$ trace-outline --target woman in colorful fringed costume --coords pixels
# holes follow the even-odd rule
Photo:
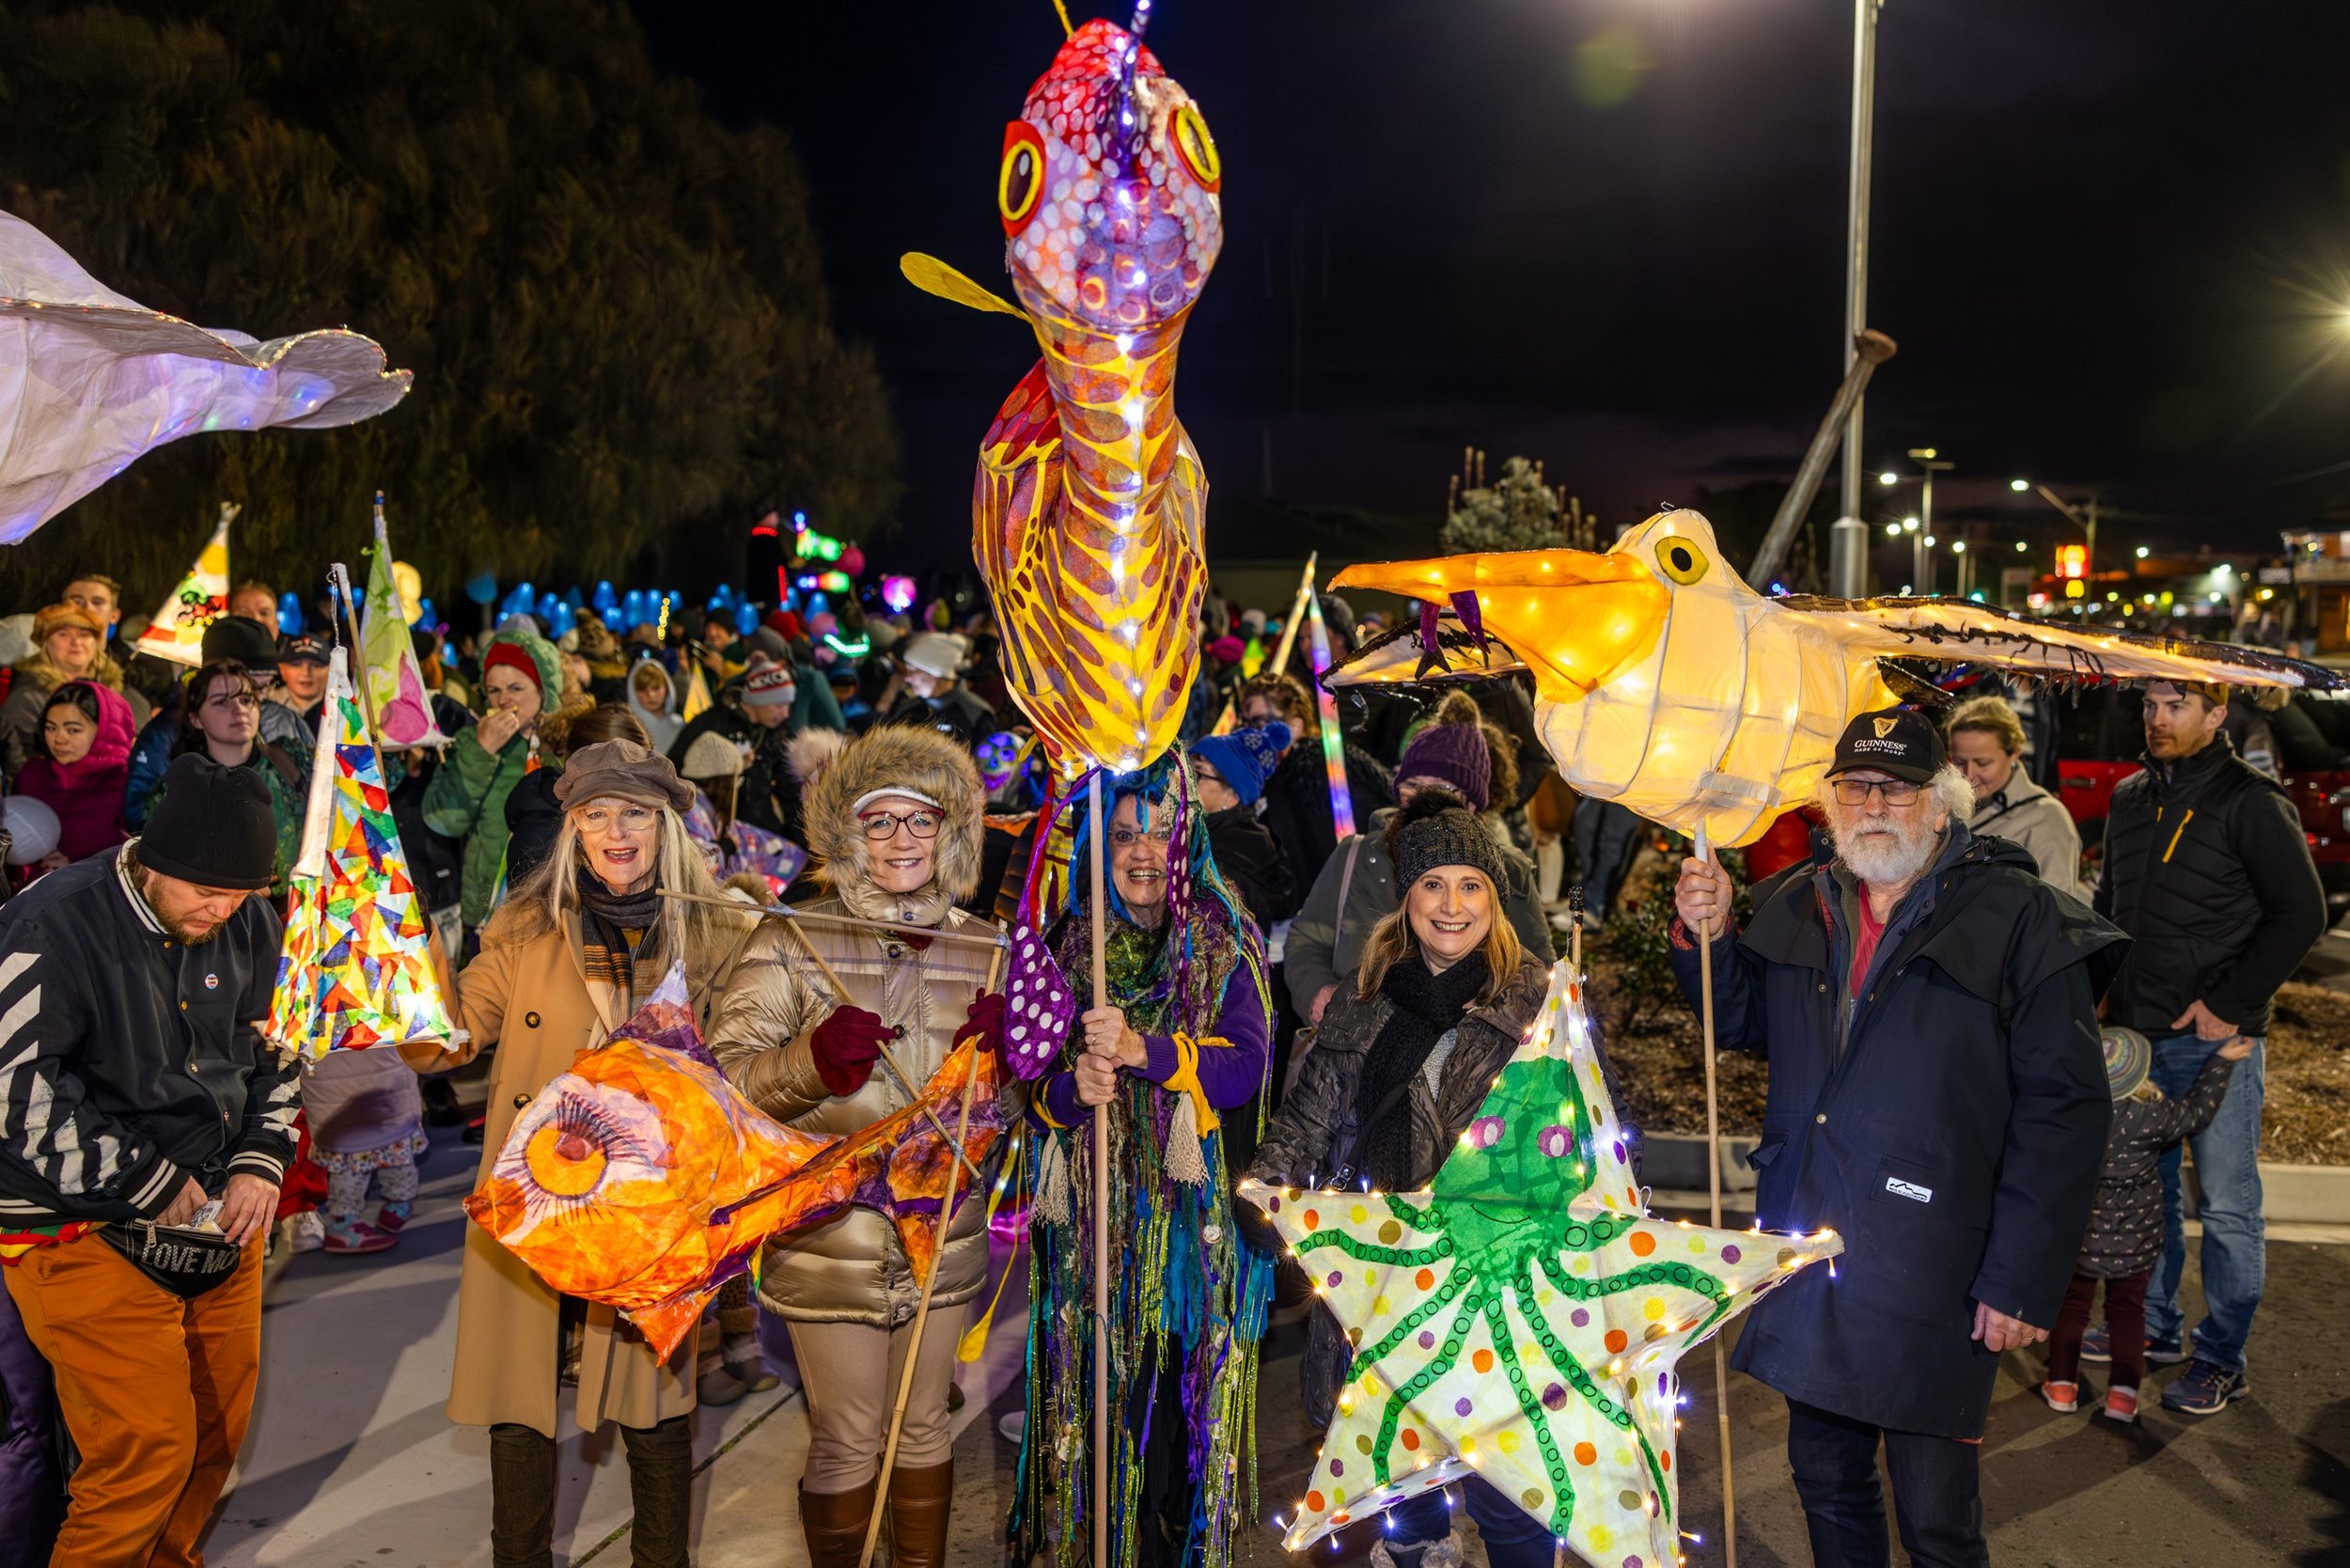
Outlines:
[[[1263,1085],[1269,1060],[1270,1004],[1262,939],[1214,865],[1202,812],[1191,799],[1179,752],[1139,773],[1106,780],[1107,1005],[1084,1014],[1033,1105],[1040,1156],[1032,1246],[1026,1433],[1010,1529],[1011,1560],[1025,1563],[1049,1544],[1061,1564],[1083,1560],[1092,1523],[1090,1451],[1092,1114],[1109,1114],[1111,1162],[1113,1457],[1110,1529],[1119,1568],[1225,1568],[1236,1528],[1253,1507],[1255,1382],[1272,1266],[1236,1235],[1218,1113],[1247,1104]],[[1064,974],[1089,973],[1092,922],[1085,874],[1072,874],[1072,903],[1048,935]],[[1094,847],[1081,825],[1072,866],[1082,867]]]

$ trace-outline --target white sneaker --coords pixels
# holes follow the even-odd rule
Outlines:
[[[322,1215],[317,1210],[299,1212],[289,1220],[291,1250],[296,1254],[323,1249],[326,1231]]]

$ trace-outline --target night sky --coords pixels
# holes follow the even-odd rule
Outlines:
[[[1790,477],[1841,376],[1852,9],[1811,0],[1162,0],[1148,37],[1168,71],[1198,99],[1224,155],[1226,249],[1185,339],[1178,403],[1219,494],[1434,517],[1464,444],[1539,457],[1612,525],[1706,490]],[[2274,549],[2278,531],[2350,507],[2350,7],[2256,0],[2050,5],[2045,0],[1889,0],[1881,24],[1871,321],[1902,344],[1870,395],[1870,468],[1927,444],[1959,463],[1936,505],[1994,541],[2066,538],[2062,523],[2005,481],[2026,473],[2121,512],[2105,543]],[[1001,290],[1002,245],[993,192],[1002,129],[1061,39],[1050,2],[736,7],[671,0],[637,8],[661,67],[694,79],[722,119],[787,126],[806,165],[841,330],[874,346],[896,399],[904,449],[906,547],[959,549],[978,439],[1035,351],[1018,325],[921,296],[897,276],[898,254],[925,248]],[[1874,484],[1872,516],[1915,508]]]

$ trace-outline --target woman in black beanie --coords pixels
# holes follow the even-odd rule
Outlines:
[[[1276,1186],[1415,1191],[1433,1180],[1530,1025],[1546,992],[1548,964],[1524,949],[1502,907],[1510,869],[1493,835],[1459,797],[1433,788],[1419,792],[1390,821],[1386,837],[1402,902],[1371,930],[1355,981],[1334,994],[1294,1086],[1265,1132],[1248,1176]],[[1474,1476],[1465,1482],[1465,1502],[1495,1568],[1548,1568],[1553,1538],[1514,1503]],[[1432,1492],[1390,1512],[1389,1534],[1372,1549],[1378,1568],[1433,1568],[1461,1561],[1441,1493]],[[1325,1420],[1353,1353],[1332,1317],[1317,1310],[1300,1379],[1310,1413]]]

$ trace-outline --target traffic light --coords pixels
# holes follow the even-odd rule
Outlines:
[[[2059,547],[2057,555],[2058,576],[2068,579],[2082,579],[2086,576],[2087,548],[2082,544],[2066,544]]]

